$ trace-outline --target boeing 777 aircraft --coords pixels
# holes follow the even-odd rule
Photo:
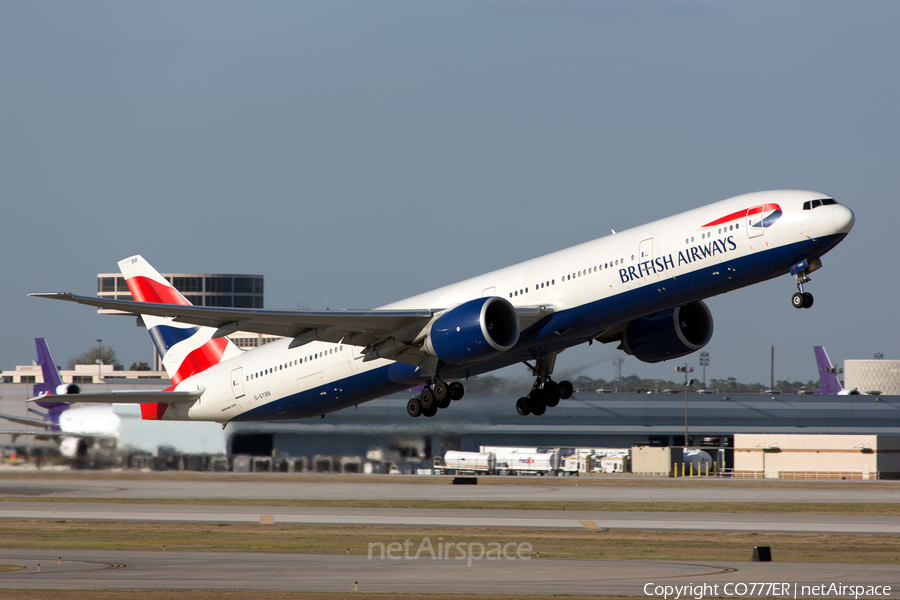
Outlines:
[[[34,295],[141,314],[174,385],[168,391],[80,395],[79,401],[139,403],[145,419],[201,420],[218,422],[287,420],[316,417],[421,384],[427,387],[407,404],[409,416],[432,415],[464,395],[461,380],[523,361],[536,377],[532,392],[515,403],[519,415],[541,414],[572,394],[572,384],[551,379],[559,352],[586,342],[620,342],[619,348],[647,363],[682,357],[704,347],[712,339],[713,319],[703,299],[790,273],[795,277],[797,290],[791,300],[795,308],[811,308],[814,297],[803,288],[826,254],[846,236],[854,224],[854,212],[825,195],[807,191],[771,191],[742,195],[523,262],[373,310],[285,311],[193,306],[139,255],[118,262],[135,301],[107,300],[64,293]],[[225,336],[240,330],[286,337],[250,351],[242,351]]]

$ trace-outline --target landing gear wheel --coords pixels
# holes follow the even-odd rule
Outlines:
[[[409,400],[407,404],[407,411],[410,417],[419,417],[422,413],[422,408],[419,399],[414,397]]]
[[[813,305],[814,299],[811,293],[807,292],[803,294],[804,298],[804,303],[803,308],[811,308]]]
[[[545,393],[539,388],[534,388],[529,395],[529,401],[532,414],[540,416],[546,411],[547,405]]]
[[[449,397],[453,400],[460,400],[464,396],[465,390],[463,384],[459,382],[453,382],[448,385]]]
[[[445,409],[449,407],[451,403],[451,399],[449,394],[446,394],[442,400],[435,400],[435,405],[440,409]]]
[[[525,397],[520,397],[516,403],[516,407],[517,413],[521,416],[526,416],[531,413],[531,409],[529,400]]]
[[[570,381],[562,381],[558,383],[559,389],[559,398],[565,400],[570,399],[574,393],[574,389]]]
[[[437,414],[438,408],[436,404],[432,404],[432,406],[431,407],[427,409],[423,408],[422,413],[424,416],[429,417],[433,417]]]
[[[546,403],[548,407],[554,407],[558,405],[560,398],[560,391],[559,384],[548,379],[543,385],[541,388],[546,398]]]
[[[804,308],[806,301],[803,293],[798,292],[793,294],[791,301],[793,307],[799,309]]]
[[[432,385],[431,390],[434,396],[434,398],[440,408],[445,408],[441,404],[444,399],[448,397],[448,388],[447,384],[442,381],[438,381]]]
[[[435,399],[434,395],[430,389],[426,389],[422,391],[419,397],[419,401],[421,405],[423,413],[426,413],[426,411],[435,405]]]

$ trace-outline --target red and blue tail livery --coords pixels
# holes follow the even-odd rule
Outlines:
[[[187,379],[223,361],[240,355],[242,351],[226,337],[213,338],[216,329],[177,322],[173,319],[141,314],[165,369],[175,387]],[[120,269],[135,301],[144,303],[191,306],[190,302],[147,262],[140,256],[133,256],[119,262]]]
[[[424,386],[406,405],[410,417],[432,417],[464,396],[464,379],[525,361],[535,377],[532,390],[514,403],[518,415],[541,415],[572,395],[572,383],[552,379],[557,357],[564,349],[589,342],[618,343],[621,350],[649,363],[681,358],[706,346],[713,334],[713,318],[703,299],[785,275],[793,276],[798,290],[790,299],[795,308],[811,308],[813,296],[804,289],[811,272],[822,267],[822,256],[837,246],[854,227],[854,212],[824,194],[808,191],[784,190],[741,195],[481,275],[375,309],[357,310],[273,310],[193,306],[139,255],[119,262],[135,301],[111,300],[65,293],[36,295],[142,315],[174,386],[155,397],[134,394],[104,401],[141,403],[145,418],[225,422],[288,420],[317,417],[393,393]],[[226,336],[237,331],[277,336],[277,340],[242,353]]]

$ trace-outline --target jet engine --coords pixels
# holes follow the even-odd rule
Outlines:
[[[487,357],[507,351],[515,345],[519,337],[520,327],[518,315],[512,304],[504,298],[495,296],[480,298],[466,302],[444,312],[432,323],[424,344],[425,351],[439,358],[446,363],[457,365],[481,360]]]
[[[684,356],[702,348],[710,341],[713,333],[713,321],[710,311],[704,302],[697,301],[632,321],[626,327],[620,348],[644,362],[653,363]]]
[[[54,394],[58,395],[79,394],[80,390],[79,386],[73,383],[64,384],[65,383],[56,387]]]

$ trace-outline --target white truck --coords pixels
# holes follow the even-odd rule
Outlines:
[[[506,464],[510,473],[523,474],[538,474],[542,475],[551,474],[555,474],[559,468],[558,454],[554,451],[549,452],[533,453],[526,453],[514,452],[507,455]]]
[[[492,474],[496,473],[496,456],[492,453],[452,451],[447,451],[444,456],[442,461],[443,465],[434,464],[435,470],[443,474],[458,474],[477,473]]]

